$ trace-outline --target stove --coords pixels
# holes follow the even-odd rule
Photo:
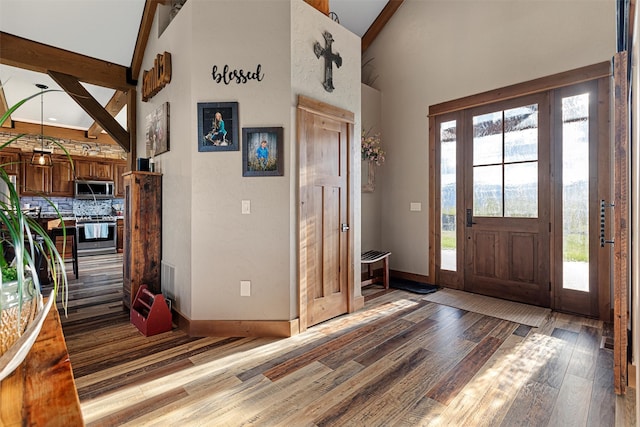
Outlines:
[[[117,253],[117,217],[110,215],[83,215],[81,216],[76,216],[76,232],[77,250],[78,256],[82,256]]]
[[[117,221],[117,217],[112,215],[84,215],[75,217],[76,223],[86,223],[107,222],[111,222],[115,223]]]

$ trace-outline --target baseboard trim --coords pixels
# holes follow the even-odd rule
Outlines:
[[[429,283],[431,284],[429,276],[426,276],[418,274],[410,273],[394,270],[390,270],[390,277],[395,278],[409,280],[418,282],[423,283]]]
[[[264,337],[287,338],[299,334],[299,319],[276,321],[246,320],[191,320],[175,310],[174,322],[180,329],[192,337],[210,336],[213,337]]]

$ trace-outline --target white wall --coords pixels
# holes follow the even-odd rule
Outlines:
[[[382,243],[381,228],[382,192],[380,188],[380,184],[384,179],[384,164],[379,167],[376,166],[375,174],[376,178],[376,189],[372,192],[362,193],[362,251],[373,250],[383,250]],[[372,135],[382,131],[382,95],[380,91],[363,84],[362,87],[362,128],[367,132]],[[361,175],[363,185],[367,184],[367,171],[365,166]],[[381,145],[383,149],[386,149],[384,142],[384,135],[381,135],[382,141]]]
[[[162,245],[163,261],[175,267],[175,285],[173,289],[162,289],[175,299],[177,308],[187,316],[191,316],[192,310],[191,270],[190,266],[192,249],[190,238],[192,223],[190,212],[192,208],[191,175],[192,164],[191,150],[195,145],[196,137],[191,123],[193,104],[190,94],[192,85],[191,66],[193,53],[190,30],[192,26],[191,13],[180,13],[158,39],[157,19],[154,21],[142,64],[142,70],[151,70],[156,55],[166,51],[172,54],[172,79],[170,83],[147,102],[141,102],[141,89],[138,90],[137,117],[137,149],[138,157],[147,157],[145,142],[145,117],[165,102],[170,102],[170,150],[163,154],[156,156],[156,167],[163,175],[163,216]],[[142,82],[142,73],[137,80]]]
[[[171,152],[159,156],[157,164],[163,175],[163,261],[175,266],[176,282],[174,293],[177,308],[191,320],[289,320],[298,317],[297,226],[297,203],[298,183],[295,119],[295,107],[298,93],[356,112],[358,130],[360,111],[360,39],[344,29],[300,0],[189,0],[158,40],[154,29],[147,46],[143,69],[149,69],[156,54],[167,51],[172,54],[173,76],[171,82],[148,103],[138,102],[138,149],[141,156],[144,151],[144,117],[162,102],[169,101],[171,105]],[[238,115],[240,136],[243,127],[284,127],[284,177],[242,177],[242,151],[214,152],[197,152],[197,103],[202,102],[233,102],[239,102]],[[322,39],[324,29],[334,33],[335,48],[343,57],[343,67],[333,74],[337,91],[330,94],[322,89],[323,65],[313,54],[313,41]],[[212,67],[254,70],[260,63],[265,79],[244,84],[215,83],[211,75]],[[251,297],[240,297],[240,280],[251,280]],[[251,215],[241,215],[241,200],[251,200]]]
[[[361,184],[360,145],[361,113],[361,86],[360,79],[361,41],[359,37],[325,16],[301,0],[291,0],[291,50],[292,62],[291,85],[292,90],[291,105],[291,121],[295,123],[297,100],[298,95],[303,95],[352,112],[355,116],[354,135],[350,163],[350,174],[353,175],[354,189],[353,212],[350,213],[351,223],[351,230],[354,234],[354,258],[359,261],[361,249],[361,205],[360,188]],[[332,47],[333,52],[341,54],[342,62],[341,68],[333,67],[333,80],[335,88],[334,92],[327,92],[322,85],[324,78],[324,59],[315,57],[313,46],[317,40],[324,47],[323,31],[330,31],[334,40]],[[297,205],[292,205],[292,214],[296,220],[291,223],[293,240],[291,241],[292,257],[297,262],[297,210]],[[360,296],[360,263],[356,262],[353,267],[356,280],[356,296]],[[297,175],[291,182],[291,194],[298,194]],[[298,153],[291,150],[295,157],[292,161],[297,164]],[[292,301],[297,301],[297,293],[294,299],[292,293]]]
[[[387,157],[384,168],[385,178],[380,181],[384,203],[382,213],[382,243],[385,249],[393,252],[390,262],[392,269],[424,275],[428,275],[428,164],[428,106],[435,104],[611,59],[615,49],[615,1],[568,0],[548,1],[509,1],[405,0],[364,56],[363,61],[374,58],[375,74],[379,76],[373,85],[382,92],[382,119]],[[422,212],[409,212],[410,202],[422,202]]]

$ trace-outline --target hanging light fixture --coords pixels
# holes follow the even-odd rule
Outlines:
[[[53,165],[52,160],[52,155],[53,149],[47,148],[46,149],[44,140],[43,105],[43,94],[44,90],[48,89],[48,86],[41,84],[35,84],[41,91],[41,131],[40,135],[41,143],[41,148],[39,149],[34,148],[33,153],[31,160],[31,165],[42,167],[50,167]]]

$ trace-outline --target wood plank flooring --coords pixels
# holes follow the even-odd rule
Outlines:
[[[177,330],[146,338],[130,323],[121,303],[122,285],[121,256],[115,255],[80,258],[80,279],[71,281],[68,317],[61,317],[86,425],[90,426],[164,426],[173,424],[183,426],[417,426],[421,425],[486,426],[616,426],[616,397],[613,392],[612,351],[601,347],[603,324],[597,321],[555,313],[538,329],[425,301],[419,295],[376,287],[364,288],[366,302],[364,310],[311,327],[307,332],[288,339],[221,337],[192,338]]]

